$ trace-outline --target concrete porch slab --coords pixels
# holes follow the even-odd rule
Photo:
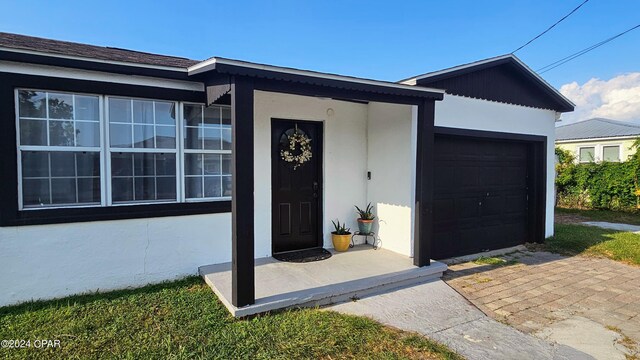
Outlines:
[[[231,263],[203,266],[199,268],[199,273],[233,315],[237,317],[242,317],[284,308],[319,306],[331,304],[416,284],[440,278],[447,267],[444,263],[432,261],[430,266],[419,268],[414,266],[411,258],[383,249],[373,250],[371,246],[361,245],[343,253],[333,252],[331,259],[307,263],[295,263],[281,262],[272,258],[255,259],[256,304],[238,308],[231,304]]]

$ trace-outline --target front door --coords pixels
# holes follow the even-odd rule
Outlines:
[[[313,248],[322,246],[322,213],[321,208],[322,200],[322,123],[318,122],[272,119],[272,137],[271,141],[272,153],[272,253],[278,253]],[[311,158],[301,164],[285,161],[282,155],[282,151],[289,148],[289,137],[296,132],[310,139]],[[296,145],[292,153],[293,157],[300,154],[300,145]]]

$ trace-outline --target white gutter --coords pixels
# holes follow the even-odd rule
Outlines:
[[[601,141],[616,140],[629,140],[636,139],[640,137],[640,134],[636,135],[603,137],[595,138],[568,139],[562,140],[557,140],[554,142],[559,143],[570,143],[593,142]]]

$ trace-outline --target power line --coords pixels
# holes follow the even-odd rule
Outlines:
[[[579,51],[561,59],[545,66],[537,70],[538,74],[542,74],[566,63],[593,50],[597,48],[638,28],[640,28],[640,24],[635,26],[620,33],[602,41]]]
[[[525,47],[546,33],[563,21],[579,9],[589,1],[590,0],[585,0],[585,1],[575,8],[570,12],[555,23],[541,33],[530,40],[526,43],[515,50],[510,53],[513,54],[518,51]]]

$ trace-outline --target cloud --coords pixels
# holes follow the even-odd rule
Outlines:
[[[640,72],[631,73],[620,75],[608,80],[601,80],[594,77],[582,85],[580,85],[576,82],[569,83],[564,85],[560,88],[560,92],[576,104],[575,112],[562,114],[562,124],[566,124],[595,117],[600,117],[626,121],[640,121]]]

